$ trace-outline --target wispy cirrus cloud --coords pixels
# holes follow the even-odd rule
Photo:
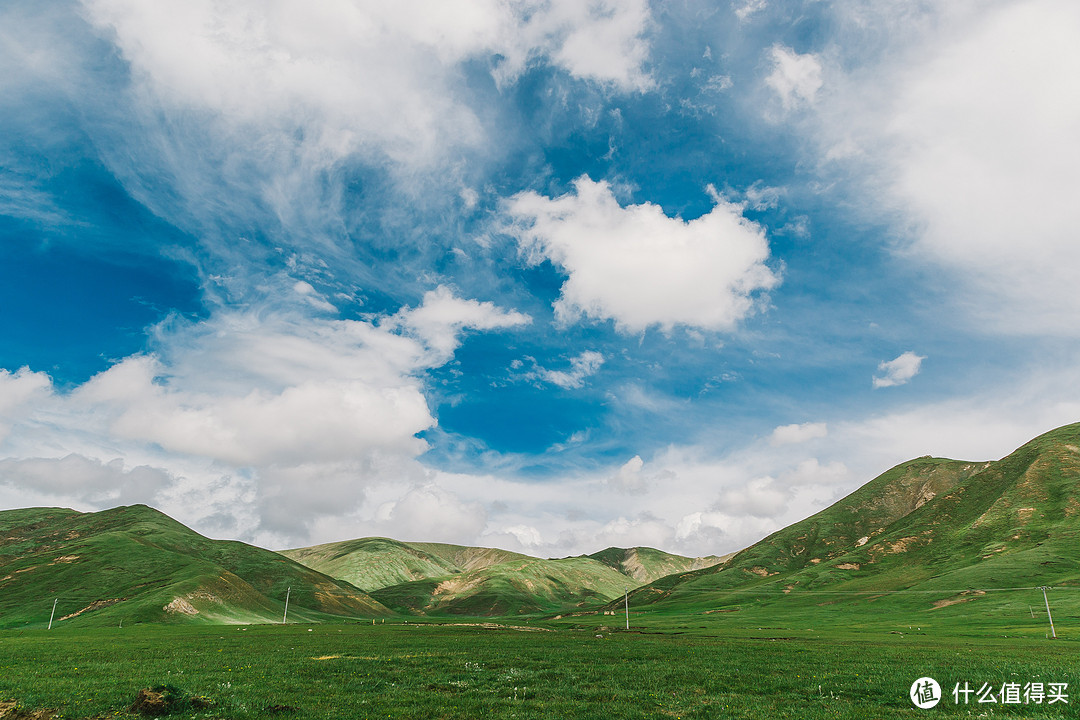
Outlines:
[[[147,5],[129,0],[85,0],[87,15],[98,28],[110,33],[133,70],[135,81],[163,102],[204,110],[239,129],[289,134],[301,128],[313,163],[359,152],[380,152],[402,163],[424,162],[447,148],[482,141],[483,129],[463,90],[461,63],[472,60],[485,61],[502,84],[513,82],[531,62],[548,62],[579,78],[611,84],[623,90],[641,90],[651,83],[643,66],[648,56],[647,29],[651,19],[646,2],[583,4],[569,1],[512,3],[501,0],[485,0],[479,3],[420,0],[390,4],[333,4],[306,8],[289,1],[216,3],[204,0]]]
[[[605,361],[604,357],[601,353],[594,351],[585,351],[579,355],[570,359],[570,370],[553,370],[542,368],[537,368],[537,373],[541,379],[565,389],[574,389],[582,387],[586,379],[598,371]]]

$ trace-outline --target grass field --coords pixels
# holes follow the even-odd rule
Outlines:
[[[864,630],[746,627],[722,619],[670,618],[653,626],[620,630],[621,617],[589,616],[522,628],[417,623],[232,626],[137,626],[120,629],[58,629],[0,632],[0,700],[17,700],[26,708],[55,708],[69,718],[135,717],[128,709],[140,689],[167,684],[214,701],[211,708],[178,712],[170,717],[215,718],[609,718],[851,718],[981,717],[1062,718],[1080,717],[1080,642],[1069,639],[963,637]],[[1069,704],[981,704],[957,705],[950,693],[956,682],[970,685],[1039,682],[1069,683]],[[917,710],[907,697],[912,682],[923,675],[936,678],[946,696],[935,710]]]

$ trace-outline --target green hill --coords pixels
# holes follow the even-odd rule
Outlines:
[[[55,622],[85,625],[111,625],[121,622],[280,622],[287,593],[291,587],[289,620],[316,620],[334,616],[373,616],[390,614],[387,609],[359,590],[273,553],[241,542],[210,540],[152,508],[137,504],[89,514],[55,507],[0,511],[0,627],[40,626],[48,622],[54,598],[56,602]]]
[[[407,582],[445,576],[488,567],[508,561],[533,559],[528,556],[503,550],[460,546],[437,543],[407,543],[385,538],[371,537],[282,551],[281,554],[319,572],[345,581],[367,592]]]
[[[732,555],[690,558],[668,553],[652,548],[645,547],[623,548],[609,547],[604,550],[585,556],[596,560],[641,583],[648,583],[665,576],[714,566],[728,560]]]
[[[946,616],[979,606],[982,613],[1000,610],[1010,603],[1021,607],[1026,617],[1036,595],[1029,590],[1022,603],[1013,589],[1043,585],[1080,588],[1080,426],[1066,426],[1038,437],[998,462],[972,463],[926,457],[904,463],[890,470],[823,511],[775,533],[739,553],[720,566],[664,578],[638,590],[631,598],[632,605],[666,611],[716,612],[804,607],[809,614],[828,606],[857,604],[879,614],[900,610]],[[1074,605],[1078,592],[1059,596]]]
[[[385,605],[399,611],[427,615],[501,616],[534,613],[555,613],[585,606],[597,606],[641,584],[596,560],[586,557],[546,560],[526,558],[456,574],[400,584],[372,592],[372,596]]]
[[[481,569],[508,562],[515,561],[534,560],[532,556],[500,549],[492,548],[461,546],[441,543],[408,543],[409,546],[419,551],[425,552],[451,563],[462,572]]]
[[[484,616],[540,612],[557,612],[606,601],[644,583],[669,574],[710,566],[722,561],[723,557],[687,558],[650,548],[609,548],[592,555],[554,560],[545,560],[504,550],[437,543],[407,543],[385,538],[365,538],[282,551],[284,555],[315,570],[347,582],[374,595],[381,602],[401,611],[424,614],[471,614]]]
[[[310,568],[347,582],[367,592],[404,582],[451,574],[461,570],[454,564],[395,540],[373,537],[281,551],[282,555]]]

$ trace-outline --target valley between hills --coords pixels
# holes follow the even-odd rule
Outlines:
[[[999,461],[972,462],[922,457],[892,468],[833,505],[730,556],[687,558],[648,548],[610,548],[577,558],[543,559],[498,549],[365,538],[275,552],[238,542],[208,539],[150,507],[138,505],[85,514],[55,507],[0,511],[0,628],[34,628],[53,622],[86,627],[139,623],[280,623],[288,597],[291,621],[328,622],[345,619],[480,617],[549,618],[560,615],[615,612],[628,603],[638,618],[721,617],[778,617],[865,619],[870,622],[899,617],[1016,616],[1020,608],[1034,620],[1038,586],[1055,587],[1062,620],[1080,608],[1080,427],[1079,423],[1045,433]]]
[[[1059,720],[1075,717],[1080,674],[1075,645],[1080,634],[1080,423],[1045,433],[999,461],[967,462],[925,456],[894,467],[831,506],[728,557],[686,558],[647,548],[611,548],[580,557],[543,559],[497,549],[365,538],[276,552],[233,541],[212,540],[141,504],[86,514],[54,507],[0,511],[0,720],[138,718],[163,715],[179,718],[537,718],[798,718],[808,720],[903,720],[925,712],[912,704],[933,695],[933,717],[994,716]]]

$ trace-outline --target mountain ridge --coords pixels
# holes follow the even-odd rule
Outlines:
[[[791,602],[801,593],[911,593],[911,606],[937,610],[961,602],[987,602],[985,589],[1059,584],[1080,585],[1080,423],[1045,432],[998,461],[977,463],[925,457],[896,465],[824,510],[773,533],[718,566],[663,578],[637,590],[630,597],[638,606],[703,611],[715,611],[752,602]]]
[[[0,628],[45,623],[47,598],[60,598],[59,620],[92,625],[128,619],[137,622],[276,622],[288,592],[297,619],[312,620],[393,614],[490,616],[612,610],[626,591],[638,611],[705,613],[786,607],[817,613],[816,607],[880,601],[880,607],[947,614],[963,603],[1003,609],[1007,603],[987,592],[1047,585],[1080,589],[1080,422],[1044,433],[997,461],[973,462],[925,456],[896,465],[823,510],[775,532],[730,557],[685,558],[651,548],[610,548],[577,557],[543,559],[503,550],[436,543],[407,543],[387,538],[363,538],[274,553],[235,541],[210,540],[155,509],[136,504],[88,514],[64,508],[30,508],[0,511]],[[837,596],[820,603],[821,594]]]
[[[48,620],[47,600],[56,599],[55,617],[83,624],[98,625],[119,622],[269,622],[282,618],[286,595],[291,595],[290,611],[298,618],[385,616],[391,612],[358,589],[310,569],[273,552],[236,541],[211,540],[162,513],[145,505],[132,505],[87,514],[64,508],[37,508],[0,511],[0,628],[39,624]]]
[[[476,614],[483,615],[558,612],[604,601],[661,576],[721,562],[721,557],[687,558],[651,548],[608,548],[592,555],[545,559],[493,548],[472,547],[440,543],[403,542],[386,538],[370,537],[281,551],[284,555],[318,571],[352,584],[397,611],[416,614]]]

